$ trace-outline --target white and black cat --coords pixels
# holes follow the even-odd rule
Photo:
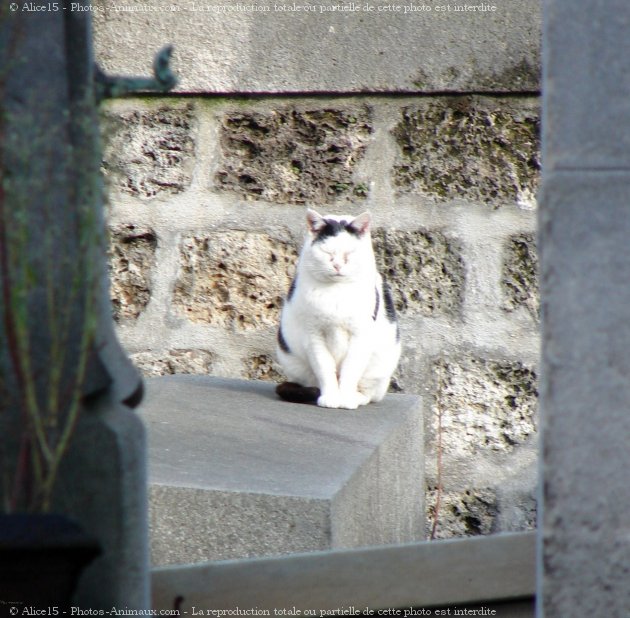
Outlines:
[[[289,381],[278,385],[276,391],[281,398],[292,402],[313,403],[324,407],[353,409],[384,397],[399,359],[401,349],[399,333],[391,291],[377,271],[370,234],[371,215],[368,211],[356,217],[327,215],[322,216],[310,208],[307,212],[307,232],[294,279],[283,307],[278,335],[277,356]]]

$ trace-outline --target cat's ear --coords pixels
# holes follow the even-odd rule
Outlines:
[[[371,214],[368,210],[353,219],[350,225],[361,236],[362,236],[369,231],[371,223]]]
[[[318,213],[314,210],[309,208],[307,211],[307,225],[310,232],[316,235],[326,224],[323,217]]]

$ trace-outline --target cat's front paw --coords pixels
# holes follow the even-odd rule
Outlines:
[[[337,393],[325,393],[320,396],[317,401],[318,406],[330,408],[355,409],[362,405],[369,403],[369,398],[365,395],[359,392],[353,391],[355,392]]]
[[[322,393],[317,400],[317,405],[321,407],[332,408],[337,408],[342,407],[338,404],[340,404],[340,398],[338,393]]]
[[[359,406],[367,404],[370,400],[363,394],[357,391],[353,392],[342,393],[340,399],[338,407],[346,409],[357,409]]]

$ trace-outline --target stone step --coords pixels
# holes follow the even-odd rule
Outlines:
[[[208,564],[155,568],[152,574],[153,609],[166,610],[178,605],[183,615],[215,615],[222,610],[228,615],[256,608],[258,615],[285,616],[357,615],[369,608],[374,616],[494,616],[498,618],[534,618],[536,543],[536,532],[503,534],[374,548],[329,551],[298,555],[215,562]]]
[[[352,411],[327,409],[279,401],[272,383],[182,375],[147,379],[147,395],[140,411],[148,429],[149,449],[150,509],[152,560],[154,565],[181,564],[215,560],[408,542],[424,538],[424,484],[423,421],[420,397],[408,395],[389,395],[381,402]]]

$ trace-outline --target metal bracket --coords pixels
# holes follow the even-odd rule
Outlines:
[[[159,51],[156,55],[153,62],[153,78],[143,77],[111,76],[104,73],[97,64],[95,68],[95,79],[96,97],[98,101],[110,98],[115,98],[138,92],[167,92],[176,86],[178,80],[171,70],[169,65],[173,49],[172,45],[168,45]]]

